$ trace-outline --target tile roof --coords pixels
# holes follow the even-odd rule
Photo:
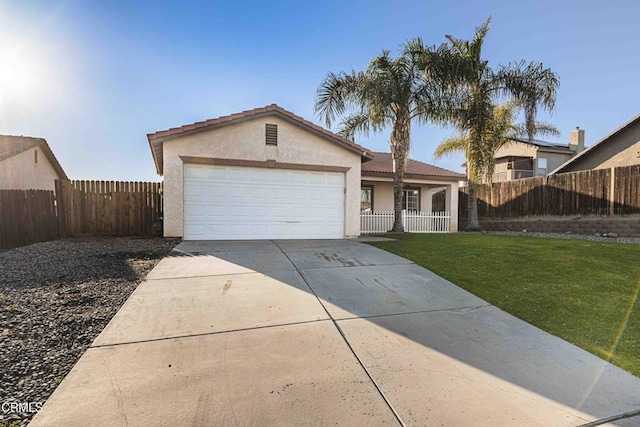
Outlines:
[[[369,154],[369,150],[349,140],[342,137],[284,109],[276,104],[271,105],[199,122],[148,134],[147,136],[156,166],[157,174],[163,175],[162,145],[164,141],[175,137],[187,135],[216,128],[230,124],[272,115],[275,115],[292,123],[327,139],[345,148],[361,155],[365,161],[371,158]]]
[[[466,175],[415,160],[409,159],[407,165],[405,176],[409,177],[424,178],[433,177],[461,179],[466,179]],[[381,152],[373,152],[374,157],[373,160],[362,164],[361,168],[362,172],[362,176],[381,174],[388,174],[390,175],[394,172],[392,167],[393,163],[391,153]]]
[[[40,147],[54,169],[60,179],[69,179],[53,153],[45,139],[21,136],[0,135],[0,162],[36,147]]]

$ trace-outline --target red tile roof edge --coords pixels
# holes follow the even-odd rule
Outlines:
[[[454,178],[463,180],[467,178],[464,174],[456,172],[423,162],[409,158],[406,172],[404,173],[408,176],[441,177]],[[392,175],[392,164],[391,153],[387,152],[371,152],[374,157],[373,162],[363,164],[361,172],[362,176],[371,176],[377,174],[385,174]],[[388,163],[386,161],[389,156]],[[428,171],[428,173],[423,172]]]

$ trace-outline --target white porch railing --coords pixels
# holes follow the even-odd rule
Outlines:
[[[402,217],[405,232],[416,233],[449,233],[450,216],[449,212],[419,212],[402,210]],[[388,212],[380,211],[378,212],[361,212],[361,234],[373,234],[386,233],[393,227],[394,215],[393,211]]]

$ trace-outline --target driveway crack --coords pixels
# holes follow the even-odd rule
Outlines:
[[[324,304],[313,288],[303,271],[295,265],[286,252],[275,242],[275,241],[271,241],[293,265],[318,301],[337,330],[357,362],[361,367],[381,397],[391,411],[398,422],[402,426],[406,426],[399,414],[395,409],[360,358],[348,340],[344,332]]]

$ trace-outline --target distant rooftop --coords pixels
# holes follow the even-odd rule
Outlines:
[[[0,135],[0,162],[26,151],[39,146],[60,178],[61,179],[69,179],[59,163],[57,159],[51,150],[45,139],[41,138],[28,137],[24,136]]]
[[[529,139],[519,138],[510,138],[513,140],[520,142],[537,146],[541,147],[562,148],[569,148],[567,143],[561,143],[551,142],[540,140],[534,139],[531,141],[527,140]]]
[[[527,139],[523,138],[511,138],[511,140],[526,144],[532,145],[536,147],[544,148],[559,152],[563,152],[567,154],[576,153],[569,147],[568,143],[561,143],[551,142],[540,140],[534,139],[531,141]]]

